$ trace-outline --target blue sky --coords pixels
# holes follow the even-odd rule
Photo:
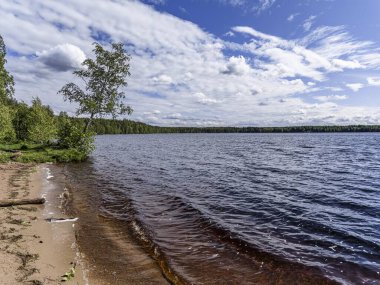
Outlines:
[[[155,125],[180,126],[251,126],[362,124],[380,124],[380,1],[374,0],[191,0],[153,0],[135,1],[109,0],[25,1],[4,0],[0,5],[0,33],[4,38],[8,48],[8,68],[16,79],[16,98],[29,102],[37,95],[57,112],[64,111],[74,113],[75,105],[64,102],[57,92],[65,83],[77,80],[72,74],[86,57],[93,57],[91,43],[96,40],[108,46],[111,41],[123,41],[132,57],[131,70],[126,101],[135,111],[131,118]]]
[[[380,40],[380,34],[378,30],[380,26],[379,20],[380,2],[376,0],[315,0],[293,1],[285,0],[267,1],[267,8],[259,11],[260,5],[260,1],[239,1],[195,0],[179,1],[169,0],[163,1],[145,0],[144,3],[150,4],[155,6],[157,10],[169,13],[186,20],[196,23],[205,30],[212,33],[220,38],[234,26],[251,26],[262,32],[275,35],[289,39],[296,37],[305,33],[302,27],[305,21],[311,16],[317,16],[313,23],[314,26],[324,25],[331,26],[347,25],[354,36],[360,37],[365,40],[371,39],[376,40]],[[287,19],[293,14],[293,21]]]

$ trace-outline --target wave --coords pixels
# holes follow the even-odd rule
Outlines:
[[[258,263],[264,264],[274,270],[286,272],[305,272],[313,278],[324,283],[319,284],[338,284],[334,281],[322,276],[323,272],[319,269],[286,259],[263,250],[251,243],[245,240],[236,233],[224,227],[213,220],[200,210],[196,208],[190,203],[177,196],[171,196],[164,199],[167,204],[167,212],[175,212],[178,219],[189,224],[188,231],[196,230],[198,235],[207,236],[211,236],[222,244],[229,244],[237,253],[247,256]],[[104,203],[104,212],[116,219],[122,220],[127,223],[135,238],[144,248],[158,263],[166,277],[174,284],[191,284],[192,282],[176,272],[175,268],[171,267],[170,259],[165,252],[155,241],[154,234],[149,228],[141,219],[137,218],[138,210],[132,201],[124,195],[120,195],[117,199],[119,207],[108,201]],[[113,197],[116,197],[114,193]]]

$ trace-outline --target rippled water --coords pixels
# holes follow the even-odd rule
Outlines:
[[[94,210],[117,222],[122,222],[124,227],[131,231],[148,254],[153,257],[167,276],[179,284],[332,284],[336,282],[346,284],[380,284],[380,163],[379,158],[380,134],[175,134],[99,136],[96,141],[97,148],[90,163],[69,166],[68,170],[82,184],[93,185],[91,193],[100,199],[99,207]]]

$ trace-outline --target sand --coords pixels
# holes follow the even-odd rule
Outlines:
[[[0,208],[0,284],[88,284],[84,262],[79,253],[75,240],[75,221],[62,221],[50,222],[45,219],[52,218],[74,218],[64,215],[62,206],[68,198],[65,189],[60,189],[49,182],[49,168],[45,165],[31,165],[12,163],[0,164],[0,199],[34,198],[45,197],[47,201],[44,205],[30,205],[7,207]],[[61,282],[62,276],[75,266],[75,275],[69,281]],[[98,282],[90,282],[95,285]]]

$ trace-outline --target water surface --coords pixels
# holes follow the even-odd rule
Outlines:
[[[380,284],[380,167],[379,156],[380,134],[370,133],[351,134],[170,134],[99,136],[96,141],[97,148],[89,163],[71,165],[66,169],[73,182],[91,189],[91,195],[99,201],[92,210],[112,222],[111,228],[124,229],[132,235],[138,245],[149,255],[168,278],[183,284],[304,284]],[[113,236],[122,240],[126,235]]]

